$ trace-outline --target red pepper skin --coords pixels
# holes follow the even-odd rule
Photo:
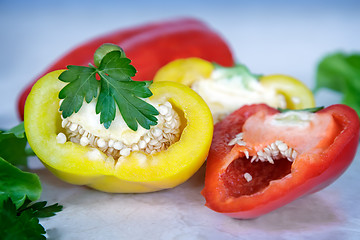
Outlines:
[[[333,116],[341,130],[332,143],[321,153],[310,160],[297,157],[291,166],[291,173],[279,179],[271,181],[269,185],[264,188],[250,195],[234,196],[230,196],[222,178],[227,167],[233,159],[229,158],[230,153],[234,146],[229,146],[228,142],[236,136],[241,131],[245,122],[249,117],[257,112],[261,111],[268,115],[274,114],[278,112],[277,110],[262,104],[255,105],[244,106],[231,114],[221,122],[217,123],[214,130],[213,140],[207,160],[205,180],[205,186],[202,193],[206,200],[206,206],[213,210],[234,218],[246,219],[253,218],[263,215],[289,203],[302,196],[313,193],[322,189],[333,182],[348,168],[355,156],[359,138],[359,119],[355,111],[348,106],[339,104],[328,107],[318,112],[320,114],[329,114]]]
[[[52,71],[66,68],[67,65],[73,65],[86,66],[90,63],[93,63],[93,54],[98,47],[104,43],[111,43],[119,45],[124,49],[126,56],[133,60],[132,64],[138,71],[133,80],[152,80],[157,70],[169,62],[178,58],[198,57],[210,61],[212,61],[224,66],[230,66],[234,65],[234,60],[229,47],[225,41],[215,32],[204,23],[196,19],[186,18],[149,24],[127,29],[121,29],[112,33],[98,37],[83,44],[70,51],[43,71],[38,77],[25,88],[19,97],[18,102],[18,114],[23,121],[24,105],[27,97],[33,85],[36,81],[47,73]]]

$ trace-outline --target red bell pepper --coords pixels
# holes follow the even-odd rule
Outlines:
[[[126,56],[133,60],[132,65],[139,71],[133,80],[152,80],[157,70],[161,67],[169,62],[178,58],[199,57],[209,61],[212,61],[224,66],[232,66],[234,62],[230,49],[225,41],[215,32],[199,20],[187,18],[169,21],[149,24],[127,29],[122,29],[89,41],[69,52],[52,64],[46,69],[32,82],[27,86],[21,94],[18,100],[18,109],[21,120],[23,119],[24,105],[27,97],[34,83],[40,78],[49,72],[60,69],[65,69],[68,64],[83,66],[87,66],[89,62],[93,62],[93,54],[98,47],[104,43],[111,43],[119,45],[124,49]]]
[[[356,113],[352,108],[341,104],[330,106],[315,113],[295,112],[281,113],[265,104],[245,106],[232,113],[222,121],[215,125],[212,145],[207,160],[205,184],[202,194],[206,200],[206,206],[213,210],[235,218],[254,218],[274,210],[304,195],[313,193],[327,186],[338,178],[347,168],[354,158],[358,144],[359,136],[359,119]]]

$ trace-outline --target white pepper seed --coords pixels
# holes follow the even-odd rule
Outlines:
[[[155,138],[156,138],[162,135],[162,130],[157,127],[155,127],[151,129],[151,132]]]
[[[149,144],[154,146],[155,145],[159,142],[155,139],[151,139],[153,140],[150,140]]]
[[[124,156],[125,157],[130,155],[131,149],[129,148],[125,148],[120,151],[120,155]]]
[[[166,115],[169,111],[168,107],[164,106],[166,105],[161,105],[158,109],[159,113],[162,115]]]
[[[280,141],[277,145],[279,150],[282,152],[286,151],[288,148],[288,146],[284,143]]]
[[[137,144],[133,144],[131,148],[132,151],[138,151],[139,150],[139,146]]]
[[[68,118],[67,120],[66,118],[62,120],[62,128],[65,128],[69,121],[68,122]]]
[[[121,150],[124,146],[124,144],[122,142],[118,141],[116,141],[113,145],[113,147],[117,150]]]
[[[57,138],[56,136],[57,143],[62,144],[64,144],[67,140],[67,138],[65,134],[61,132],[57,135]]]
[[[173,118],[173,116],[171,115],[166,115],[164,118],[166,122],[170,122]],[[166,124],[166,123],[165,122],[165,124]]]
[[[77,130],[78,126],[79,125],[75,123],[71,123],[70,128],[69,126],[69,130],[73,132]]]
[[[253,179],[252,178],[251,174],[250,174],[246,172],[244,175],[245,180],[248,182],[249,182]]]
[[[106,141],[104,139],[100,138],[97,140],[97,143],[98,147],[103,148],[105,148],[107,145]]]
[[[140,140],[138,146],[139,144],[139,148],[141,149],[144,149],[146,146],[146,142],[144,140]]]
[[[79,127],[79,134],[82,135],[86,132],[85,131],[80,125]]]
[[[80,138],[80,144],[83,146],[87,146],[90,142],[88,138],[83,136]]]
[[[144,137],[144,141],[147,143],[149,143],[151,139],[148,135],[145,135]]]
[[[163,131],[165,133],[170,133],[172,130],[169,128],[164,128]]]

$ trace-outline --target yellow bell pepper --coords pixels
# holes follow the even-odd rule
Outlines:
[[[39,158],[52,173],[66,182],[79,185],[86,185],[92,188],[107,192],[129,193],[144,192],[151,192],[174,187],[182,183],[192,176],[201,166],[205,160],[212,140],[213,126],[211,113],[208,107],[201,97],[188,87],[182,84],[171,82],[164,82],[154,83],[150,86],[153,96],[149,98],[155,100],[165,99],[171,103],[181,118],[181,134],[180,139],[165,150],[151,154],[140,151],[135,151],[120,161],[117,161],[95,148],[70,142],[60,143],[56,140],[57,134],[62,131],[58,94],[65,84],[57,79],[62,70],[48,73],[34,85],[25,105],[25,129],[30,146]]]
[[[258,76],[251,74],[245,66],[239,65],[229,68],[217,66],[205,60],[197,58],[176,59],[159,69],[154,78],[154,82],[165,81],[176,81],[190,86],[202,96],[209,106],[214,116],[215,121],[220,120],[226,115],[245,104],[258,103],[266,103],[273,107],[296,109],[310,108],[315,107],[315,102],[314,97],[310,89],[300,81],[292,77],[280,74],[276,75]]]

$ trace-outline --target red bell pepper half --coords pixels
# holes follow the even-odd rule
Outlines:
[[[290,111],[282,113],[266,105],[261,104],[245,106],[232,113],[222,121],[215,125],[213,140],[207,161],[205,183],[202,193],[206,200],[206,207],[234,218],[254,218],[274,210],[304,195],[313,193],[327,186],[338,178],[348,167],[354,158],[358,144],[359,136],[359,118],[354,110],[348,106],[339,104],[328,107],[315,113]]]
[[[157,70],[169,62],[178,58],[198,57],[225,66],[232,66],[234,62],[232,54],[228,45],[218,34],[204,23],[196,19],[188,18],[179,19],[147,24],[127,29],[121,29],[105,35],[97,37],[81,45],[70,51],[48,67],[25,88],[18,99],[18,114],[23,121],[24,105],[27,97],[34,83],[40,78],[49,72],[60,69],[65,69],[67,65],[87,66],[89,62],[93,62],[93,54],[98,47],[105,43],[112,43],[118,45],[125,50],[126,56],[133,60],[132,64],[138,71],[133,80],[152,80]]]

